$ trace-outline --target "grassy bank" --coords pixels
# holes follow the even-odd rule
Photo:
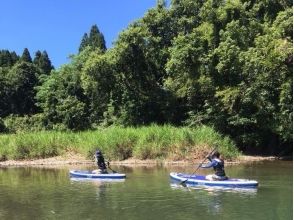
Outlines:
[[[115,127],[103,128],[93,131],[75,132],[65,132],[49,131],[30,133],[8,134],[0,135],[0,157],[1,161],[13,159],[16,160],[29,159],[46,158],[54,156],[62,155],[69,151],[79,153],[90,159],[97,148],[103,151],[106,157],[112,160],[124,160],[132,157],[140,159],[163,159],[180,160],[187,159],[202,158],[212,149],[216,146],[226,159],[234,158],[239,154],[233,142],[227,137],[222,136],[211,128],[206,126],[195,128],[179,127],[175,127],[167,125],[163,126],[152,125],[151,126],[135,128],[131,127],[127,128]]]

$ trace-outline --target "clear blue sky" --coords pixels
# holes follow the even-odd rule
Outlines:
[[[1,0],[0,27],[0,49],[7,49],[10,51],[15,51],[18,55],[22,54],[24,48],[28,48],[33,59],[37,50],[41,51],[46,50],[53,65],[56,67],[69,62],[68,56],[77,53],[80,42],[84,33],[89,32],[92,25],[97,24],[98,28],[104,35],[108,49],[117,38],[119,33],[135,20],[142,17],[148,10],[156,5],[156,0]]]

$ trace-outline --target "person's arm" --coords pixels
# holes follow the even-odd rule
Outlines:
[[[212,162],[212,160],[211,156],[207,156],[206,158],[211,162]]]
[[[207,164],[203,164],[202,163],[201,168],[209,168],[214,167],[216,162],[213,160],[209,163]]]
[[[109,159],[105,159],[104,157],[104,163],[108,168],[110,164],[110,160]]]

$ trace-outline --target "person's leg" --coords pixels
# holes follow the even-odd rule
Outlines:
[[[108,173],[107,169],[103,169],[102,172],[102,173],[107,174]]]
[[[93,170],[92,173],[96,174],[100,174],[101,172],[101,170],[99,169],[95,169],[97,170]]]
[[[228,178],[225,176],[218,176],[214,174],[215,175],[212,175],[213,180],[225,180]]]

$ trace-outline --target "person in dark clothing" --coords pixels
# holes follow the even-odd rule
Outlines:
[[[94,157],[98,167],[98,170],[95,170],[95,173],[108,173],[107,171],[107,167],[103,156],[101,151],[100,150],[96,150]]]
[[[224,180],[228,179],[228,178],[225,173],[224,166],[224,162],[221,158],[220,160],[220,153],[217,151],[216,151],[211,155],[213,156],[208,156],[207,158],[210,162],[210,163],[202,165],[201,164],[201,168],[213,168],[215,172],[215,174],[209,175],[206,176],[206,179],[211,180]]]

